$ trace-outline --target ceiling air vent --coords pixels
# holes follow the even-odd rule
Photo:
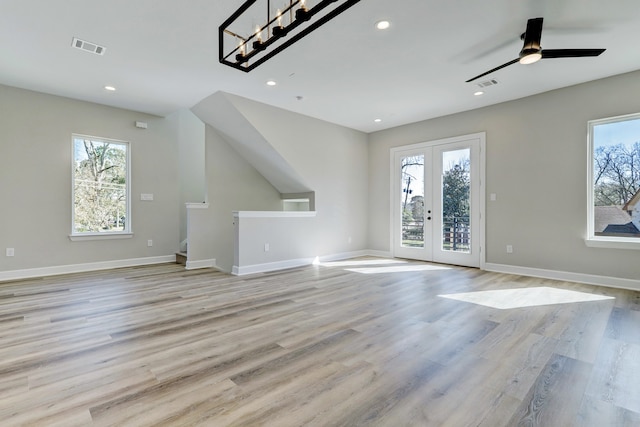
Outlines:
[[[71,45],[75,48],[82,50],[99,55],[104,55],[106,48],[97,44],[82,40],[74,37]]]
[[[476,84],[481,88],[484,88],[490,86],[498,84],[497,80],[493,79],[482,82]]]

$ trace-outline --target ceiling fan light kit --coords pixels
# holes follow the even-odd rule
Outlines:
[[[246,0],[219,28],[219,63],[247,72],[252,70],[359,2],[361,0],[328,0],[314,1],[312,6],[307,0],[287,0],[281,9],[272,7],[275,2],[280,0]],[[263,23],[258,25],[253,25],[256,20]]]
[[[532,64],[542,59],[546,59],[578,57],[591,57],[598,56],[607,49],[551,49],[543,50],[541,47],[541,38],[542,34],[543,18],[539,18],[533,18],[528,20],[526,30],[521,36],[523,43],[523,47],[517,58],[472,78],[465,82],[470,82],[518,62],[525,65]]]
[[[541,53],[537,52],[533,52],[522,56],[520,57],[518,63],[526,65],[531,64],[536,62],[540,60],[542,57]]]

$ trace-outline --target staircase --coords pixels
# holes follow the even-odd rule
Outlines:
[[[176,252],[176,263],[178,264],[185,265],[186,267],[187,261],[187,253],[185,252]]]

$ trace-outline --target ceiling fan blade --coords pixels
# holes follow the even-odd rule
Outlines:
[[[585,57],[593,57],[598,56],[603,53],[607,49],[545,49],[541,51],[543,59],[558,58]]]
[[[513,64],[519,61],[519,58],[517,58],[513,60],[499,66],[481,74],[470,79],[466,81],[467,83],[489,74]]]

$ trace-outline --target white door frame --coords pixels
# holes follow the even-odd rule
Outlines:
[[[476,133],[429,141],[397,147],[390,148],[390,170],[389,177],[390,181],[389,226],[389,246],[391,250],[391,254],[395,257],[395,249],[394,236],[396,213],[397,207],[394,202],[396,196],[395,192],[400,190],[396,188],[395,165],[396,154],[400,152],[430,148],[436,146],[456,145],[471,140],[478,140],[480,148],[478,163],[479,171],[479,199],[476,207],[479,211],[478,237],[479,241],[479,268],[484,270],[486,262],[485,240],[486,232],[486,191],[485,187],[486,167],[486,132]]]

